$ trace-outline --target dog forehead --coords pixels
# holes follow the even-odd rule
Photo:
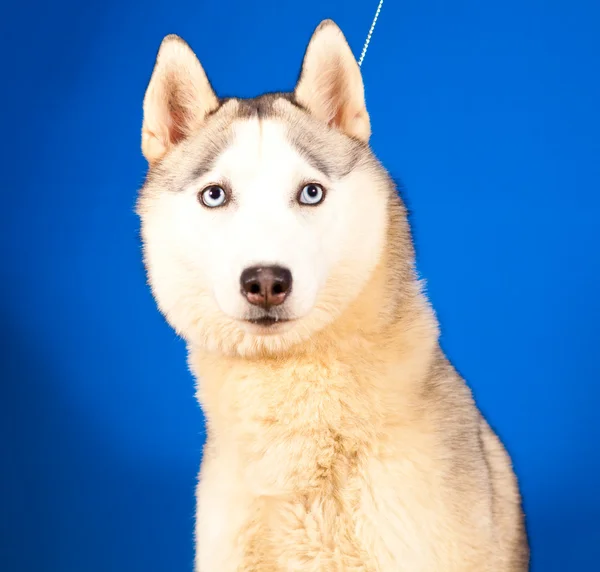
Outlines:
[[[219,156],[215,162],[215,170],[222,173],[228,177],[245,179],[252,178],[262,175],[291,175],[300,169],[306,169],[307,162],[290,141],[285,124],[280,119],[253,119],[239,119],[232,126],[230,143]]]

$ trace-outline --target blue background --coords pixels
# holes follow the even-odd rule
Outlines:
[[[2,345],[0,361],[0,569],[7,572],[166,572],[192,570],[194,487],[203,439],[202,418],[186,366],[184,345],[161,319],[145,283],[133,203],[146,167],[139,150],[142,98],[162,35],[175,32],[187,39],[199,55],[219,95],[250,95],[293,87],[308,38],[322,17],[332,17],[340,24],[358,56],[377,1],[311,0],[296,2],[104,0],[91,3],[57,0],[51,3],[3,5],[0,16],[2,172],[0,310]],[[419,266],[442,324],[444,348],[474,390],[479,405],[505,441],[513,457],[524,492],[535,572],[599,570],[600,555],[599,350],[600,84],[600,4],[596,1],[387,0],[363,67],[376,153],[404,184],[414,226]]]

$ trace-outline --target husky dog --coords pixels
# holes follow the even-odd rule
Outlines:
[[[390,177],[369,148],[370,125],[359,68],[339,27],[326,20],[313,33],[294,92],[269,94],[253,99],[218,99],[193,51],[177,36],[164,38],[144,100],[142,149],[150,168],[138,202],[148,279],[161,312],[187,343],[190,366],[198,381],[198,398],[206,417],[208,435],[197,488],[196,565],[197,572],[267,571],[514,572],[527,570],[529,557],[518,485],[505,449],[476,407],[469,389],[439,348],[437,323],[416,275],[412,241],[405,209]]]

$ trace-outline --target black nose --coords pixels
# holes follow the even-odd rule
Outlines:
[[[292,282],[292,274],[288,269],[277,266],[268,266],[266,267],[253,267],[245,269],[242,273],[240,279],[242,293],[251,304],[262,307],[266,309],[283,303],[291,290]]]

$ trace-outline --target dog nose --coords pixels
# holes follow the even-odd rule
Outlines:
[[[280,305],[283,303],[290,292],[292,284],[292,274],[288,269],[277,266],[260,267],[256,266],[244,270],[241,275],[240,280],[242,293],[251,304],[267,309],[272,306]]]

